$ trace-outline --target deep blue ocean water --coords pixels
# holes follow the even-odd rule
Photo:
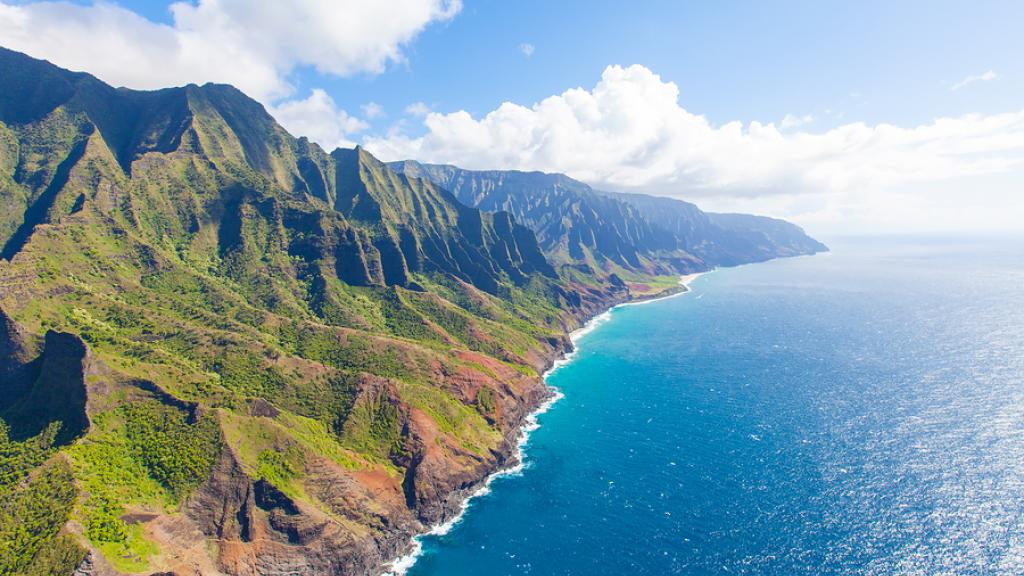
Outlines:
[[[576,359],[548,377],[565,397],[543,416],[527,447],[527,467],[521,475],[495,479],[490,493],[473,501],[464,519],[445,536],[424,538],[424,554],[408,574],[419,576],[500,575],[781,574],[1024,574],[1024,239],[961,240],[882,238],[832,242],[833,253],[720,270],[694,281],[691,293],[659,302],[615,309],[607,322],[581,339]]]

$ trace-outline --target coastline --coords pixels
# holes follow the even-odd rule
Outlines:
[[[422,538],[429,536],[444,536],[463,519],[472,500],[489,493],[492,482],[497,478],[520,475],[525,467],[525,451],[531,434],[540,427],[538,419],[565,396],[561,391],[547,383],[548,377],[557,370],[571,363],[579,350],[577,341],[610,319],[613,311],[621,307],[644,305],[678,296],[691,291],[690,284],[708,271],[681,275],[677,286],[653,294],[640,296],[612,305],[589,319],[580,327],[570,332],[568,336],[572,346],[570,350],[553,360],[550,367],[541,374],[541,379],[550,394],[524,418],[518,429],[515,448],[505,466],[489,474],[460,501],[457,512],[448,519],[412,537],[410,551],[384,565],[383,576],[404,576],[416,563],[423,552]]]
[[[643,305],[677,296],[686,293],[690,291],[690,284],[698,278],[713,271],[714,269],[704,272],[698,272],[680,276],[678,286],[652,294],[641,296],[615,305],[609,308],[605,313],[620,307]]]

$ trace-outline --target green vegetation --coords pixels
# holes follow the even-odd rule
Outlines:
[[[138,458],[148,470],[151,476],[169,490],[174,497],[180,498],[204,480],[209,474],[221,450],[221,435],[215,419],[209,413],[198,416],[192,424],[186,412],[154,401],[133,402],[124,407],[126,437]]]
[[[8,428],[4,422],[0,420],[0,494],[11,489],[25,478],[29,471],[41,464],[50,454],[57,433],[61,426],[60,422],[53,422],[39,435],[21,442],[9,441]]]
[[[304,456],[294,445],[283,451],[271,450],[262,450],[257,457],[257,475],[277,487],[286,487],[303,472]]]
[[[67,450],[75,475],[88,498],[82,501],[76,514],[85,525],[91,525],[94,517],[109,515],[121,516],[120,506],[131,505],[160,511],[171,505],[173,498],[168,489],[150,475],[149,469],[141,460],[139,449],[130,442],[125,432],[125,419],[123,410],[114,410],[94,419],[92,432]]]
[[[267,365],[263,358],[250,351],[224,350],[214,361],[211,367],[220,377],[221,384],[230,389],[243,395],[273,400],[278,397],[286,385],[285,379],[276,368]]]
[[[86,528],[86,536],[118,570],[132,572],[148,569],[148,559],[158,551],[156,545],[146,539],[139,525],[127,525],[121,518],[127,506],[155,511],[170,510],[179,500],[207,477],[220,450],[221,440],[219,428],[211,415],[201,415],[193,421],[186,411],[151,400],[138,400],[94,418],[92,432],[68,450],[75,474],[87,495],[74,514]]]
[[[390,455],[398,453],[402,450],[402,441],[398,407],[382,391],[365,395],[356,403],[345,424],[341,436],[342,444],[359,453],[367,455],[379,461],[387,461]]]
[[[9,440],[6,425],[0,420],[0,575],[69,573],[82,559],[84,552],[71,538],[60,532],[68,518],[77,494],[70,469],[66,462],[59,458],[47,461],[61,424],[55,421],[39,435],[20,442]]]
[[[476,403],[482,414],[487,415],[493,415],[496,409],[497,402],[497,398],[495,393],[492,389],[484,387],[479,389],[476,395]]]
[[[827,248],[792,224],[771,218],[746,215],[705,213],[693,204],[672,198],[630,193],[613,193],[596,191],[586,184],[561,174],[492,170],[484,171],[464,170],[455,166],[423,164],[413,161],[399,161],[389,165],[406,175],[424,177],[450,190],[464,203],[488,211],[505,210],[534,231],[542,249],[567,279],[592,285],[605,279],[605,273],[629,272],[644,275],[674,275],[704,270],[710,267],[758,261],[773,257],[814,253]]]
[[[478,454],[484,454],[488,447],[496,445],[500,440],[500,433],[489,426],[486,421],[475,408],[461,403],[443,391],[431,386],[411,384],[400,387],[402,396],[410,405],[423,411],[430,415],[442,431],[452,436],[463,446],[469,450]]]
[[[578,307],[576,289],[555,274],[530,232],[504,214],[489,214],[460,205],[432,182],[400,176],[362,150],[327,152],[290,136],[256,103],[229,87],[210,85],[147,93],[119,90],[0,49],[0,76],[16,80],[0,84],[0,243],[6,257],[0,264],[0,308],[39,342],[48,330],[66,332],[85,354],[54,356],[61,382],[81,382],[86,398],[61,394],[57,415],[83,417],[63,438],[59,420],[30,438],[13,442],[0,427],[0,574],[62,572],[81,558],[80,538],[121,572],[158,572],[158,559],[176,554],[178,542],[151,542],[132,514],[179,514],[221,460],[234,457],[245,475],[268,482],[306,508],[319,509],[361,536],[379,537],[388,506],[372,501],[357,521],[320,500],[308,477],[315,469],[385,483],[398,493],[426,439],[455,475],[494,459],[510,424],[496,414],[510,388],[518,390]],[[46,406],[36,378],[10,403],[26,415]],[[590,298],[603,294],[592,281]],[[76,530],[61,531],[70,519]]]
[[[128,530],[126,524],[120,519],[121,509],[115,503],[97,496],[91,497],[92,510],[87,520],[86,531],[88,538],[92,541],[98,543],[124,543],[128,537]]]
[[[160,550],[158,545],[145,537],[142,526],[138,524],[127,525],[124,540],[113,542],[93,541],[97,548],[114,568],[122,572],[129,573],[145,572],[151,569],[150,559],[158,554]]]
[[[49,576],[70,574],[85,558],[86,552],[71,535],[61,532],[39,549],[29,564],[22,569],[19,576]]]
[[[46,568],[58,568],[67,574],[85,554],[66,539],[57,537],[68,518],[76,498],[76,492],[70,467],[60,458],[35,469],[25,481],[0,492],[0,575],[14,575],[28,573],[43,573]]]
[[[347,469],[352,470],[360,470],[368,467],[368,463],[363,455],[343,446],[340,441],[341,429],[329,429],[323,422],[300,416],[284,413],[279,418],[281,426],[288,431],[289,437],[293,439],[308,453],[321,455]]]

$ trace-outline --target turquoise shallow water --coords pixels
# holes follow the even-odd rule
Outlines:
[[[464,519],[445,536],[424,538],[424,552],[410,575],[843,574],[1024,574],[1024,240],[889,239],[833,241],[833,253],[721,270],[698,279],[686,295],[650,304],[616,309],[606,323],[581,339],[575,360],[548,377],[566,396],[541,418],[527,448],[527,467],[521,475],[495,479],[490,493],[473,501]]]

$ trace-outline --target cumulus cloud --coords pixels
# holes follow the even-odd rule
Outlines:
[[[792,114],[786,114],[780,123],[780,129],[787,130],[800,127],[811,123],[814,119],[813,115],[809,114],[801,116],[797,116]]]
[[[520,52],[526,57],[531,58],[535,51],[535,45],[528,43],[522,43],[519,47]]]
[[[364,116],[368,119],[374,119],[382,117],[386,115],[382,106],[375,102],[371,101],[361,106]]]
[[[364,139],[368,149],[387,159],[415,158],[426,161],[454,163],[467,168],[509,168],[563,172],[603,188],[706,198],[714,208],[736,203],[755,204],[776,215],[811,214],[826,220],[840,210],[861,210],[866,194],[911,194],[912,202],[929,203],[923,191],[936,182],[982,175],[1020,173],[1024,159],[1024,112],[944,118],[911,128],[885,124],[848,123],[822,132],[785,132],[772,123],[750,122],[715,125],[679,105],[679,88],[642,66],[609,66],[593,89],[574,88],[529,106],[507,102],[479,119],[464,111],[428,114],[424,120],[425,134],[414,138],[400,133]],[[1018,216],[1023,214],[1019,185],[1013,193],[1006,191],[999,201],[1014,201]]]
[[[415,102],[405,107],[405,112],[409,115],[422,118],[431,113],[430,107],[426,104],[422,102]]]
[[[981,74],[967,76],[958,82],[951,86],[950,91],[956,91],[974,83],[981,82],[985,82],[997,79],[998,75],[992,70],[989,70]]]
[[[107,2],[85,5],[63,2],[0,3],[0,44],[72,69],[88,71],[111,84],[143,89],[210,81],[232,83],[260,101],[268,102],[292,95],[294,88],[287,77],[299,66],[310,66],[322,73],[340,76],[381,72],[388,63],[403,61],[402,48],[430,23],[451,19],[461,8],[461,0],[395,0],[376,2],[353,0],[200,0],[196,3],[182,1],[171,4],[172,25],[152,22],[125,8]]]
[[[351,147],[356,144],[349,137],[368,128],[368,124],[360,119],[350,116],[338,107],[333,99],[323,89],[314,89],[308,98],[290,100],[279,105],[270,107],[269,112],[291,133],[304,136],[318,143],[329,151],[339,147]]]

